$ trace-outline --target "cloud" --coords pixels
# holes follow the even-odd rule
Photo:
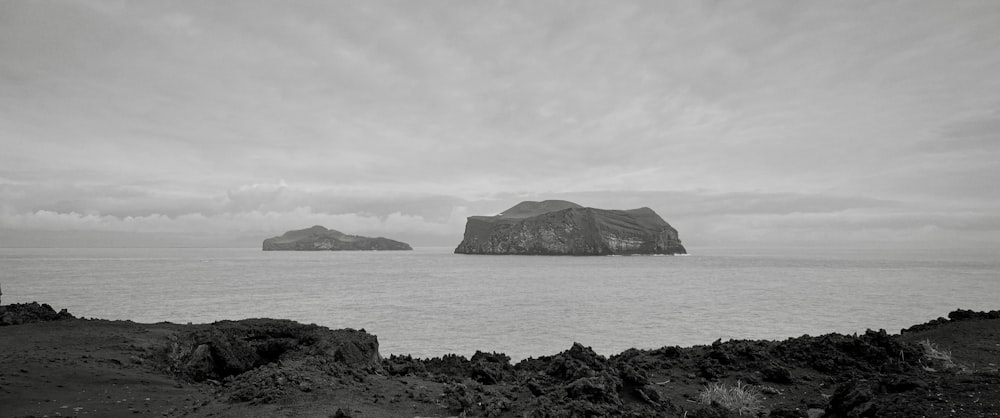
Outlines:
[[[991,113],[974,116],[942,126],[939,130],[939,134],[932,139],[921,141],[913,147],[915,152],[966,154],[973,151],[982,158],[982,153],[986,153],[989,157],[994,158],[1000,153],[1000,108]]]
[[[416,195],[388,199],[384,197],[337,195],[302,190],[283,182],[242,186],[229,191],[220,197],[201,202],[199,206],[206,209],[173,214],[118,215],[50,210],[17,211],[7,208],[0,216],[0,230],[19,232],[71,231],[99,233],[126,233],[187,237],[187,242],[232,244],[238,237],[242,245],[256,245],[260,239],[316,224],[358,235],[385,236],[419,245],[455,245],[460,240],[467,216],[496,214],[523,200],[563,199],[594,207],[613,209],[628,209],[643,206],[650,207],[681,231],[682,240],[694,247],[737,243],[775,246],[808,243],[832,246],[857,240],[912,245],[930,245],[943,237],[961,243],[963,234],[970,241],[1000,238],[1000,219],[994,213],[970,207],[928,206],[916,211],[909,203],[858,196],[834,196],[752,192],[731,193],[656,191],[598,191],[544,194],[501,194],[478,200],[465,200],[449,196],[427,197]]]
[[[265,206],[281,206],[282,195],[288,191],[288,186],[283,180],[276,184],[257,183],[250,185],[239,186],[237,189],[226,191],[225,206],[227,210],[239,212],[250,210],[258,210]]]
[[[0,213],[0,231],[72,231],[186,235],[204,243],[208,236],[250,236],[265,237],[317,224],[359,235],[382,235],[400,239],[404,237],[419,243],[439,244],[454,241],[456,236],[460,237],[466,214],[466,202],[454,197],[413,194],[405,194],[392,197],[370,192],[346,192],[326,189],[310,190],[279,182],[242,185],[222,192],[203,195],[172,195],[170,191],[108,185],[76,187],[65,185],[38,187],[28,184],[0,183],[0,195],[4,198]],[[2,245],[16,245],[5,241]]]
[[[546,198],[570,200],[586,206],[616,209],[627,209],[645,206],[653,209],[680,231],[681,239],[690,246],[762,245],[769,246],[788,246],[802,244],[836,247],[861,242],[897,246],[934,246],[940,239],[952,245],[982,245],[1000,238],[1000,218],[995,210],[978,205],[963,205],[956,202],[913,202],[858,196],[757,192],[726,193],[702,191],[590,191],[576,193],[499,195],[500,201],[536,200]]]
[[[1000,219],[992,213],[970,212],[908,212],[851,210],[837,213],[797,213],[782,215],[723,216],[714,218],[695,220],[690,232],[702,232],[701,236],[695,235],[693,241],[707,246],[746,245],[756,245],[770,247],[805,245],[843,248],[855,246],[889,248],[899,247],[934,248],[975,248],[996,250],[1000,248],[996,244],[1000,238]]]
[[[261,239],[283,233],[289,230],[306,228],[312,225],[322,225],[350,234],[372,236],[405,237],[409,239],[423,237],[424,242],[436,242],[445,237],[453,240],[457,232],[460,236],[466,215],[461,208],[456,208],[444,222],[429,221],[421,217],[395,212],[383,217],[361,215],[352,213],[336,214],[317,212],[306,206],[283,212],[257,211],[212,214],[189,213],[171,217],[159,214],[123,217],[108,215],[84,214],[75,212],[63,213],[41,210],[35,212],[14,214],[6,213],[0,214],[0,230],[23,231],[72,231],[185,235],[205,237],[223,235],[229,238],[255,235]],[[3,242],[8,246],[15,243]]]
[[[588,206],[616,209],[630,209],[644,206],[652,208],[665,216],[681,218],[723,215],[784,215],[794,213],[834,213],[854,209],[869,209],[904,207],[904,202],[861,196],[848,196],[775,192],[724,192],[702,191],[630,191],[598,190],[566,193],[541,194],[499,195],[512,199],[556,199],[569,200]]]
[[[297,228],[315,220],[368,230],[444,236],[462,230],[458,207],[472,214],[499,212],[523,197],[566,197],[595,207],[650,206],[691,233],[692,239],[767,235],[763,225],[804,235],[852,237],[832,230],[878,231],[890,238],[925,226],[948,231],[991,229],[988,214],[1000,205],[991,180],[1000,177],[995,137],[1000,92],[996,2],[972,0],[957,8],[932,1],[907,2],[751,3],[736,2],[660,3],[501,2],[412,4],[407,2],[274,4],[267,2],[98,2],[13,2],[0,5],[0,204],[4,228],[76,228],[89,231],[258,232]]]

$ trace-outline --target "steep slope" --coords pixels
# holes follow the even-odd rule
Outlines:
[[[454,253],[473,254],[590,255],[641,254],[686,254],[685,250],[678,237],[678,232],[651,209],[645,207],[631,210],[608,210],[583,207],[572,202],[560,201],[545,201],[541,202],[522,202],[497,216],[473,216],[468,218],[464,237]]]

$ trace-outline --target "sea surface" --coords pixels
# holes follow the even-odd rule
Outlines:
[[[995,252],[967,252],[776,249],[694,249],[691,256],[564,257],[455,255],[450,248],[423,248],[402,252],[264,252],[254,248],[221,249],[171,248],[24,249],[0,248],[0,283],[3,304],[39,301],[81,317],[155,322],[196,323],[257,317],[284,318],[336,328],[364,329],[378,336],[381,355],[400,354],[429,357],[452,353],[469,356],[477,350],[505,352],[515,360],[559,353],[578,341],[607,356],[627,349],[708,344],[718,339],[777,339],[834,332],[853,333],[882,328],[895,334],[905,327],[940,317],[955,309],[1000,310],[1000,259]]]

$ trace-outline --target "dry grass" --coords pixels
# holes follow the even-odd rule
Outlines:
[[[704,404],[711,404],[715,403],[741,416],[745,415],[758,415],[762,410],[761,402],[763,398],[759,390],[755,387],[751,385],[746,385],[739,381],[734,385],[728,385],[720,383],[714,383],[707,386],[699,393],[699,401]]]
[[[933,343],[927,338],[919,343],[924,351],[924,359],[928,360],[933,364],[938,364],[945,370],[950,370],[957,369],[957,372],[962,373],[966,373],[970,372],[969,368],[965,365],[954,361],[951,351],[946,350],[939,348],[937,344]],[[935,371],[932,367],[924,367],[929,371]]]

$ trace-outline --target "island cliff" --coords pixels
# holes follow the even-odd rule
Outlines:
[[[354,251],[375,250],[379,251],[392,250],[412,250],[411,246],[405,243],[381,237],[373,238],[346,234],[317,225],[307,229],[290,231],[281,236],[265,239],[262,246],[263,251],[319,251],[323,250],[336,251]]]
[[[463,240],[456,249],[454,253],[469,254],[587,255],[650,254],[686,254],[677,231],[651,209],[645,207],[631,210],[607,210],[584,207],[568,201],[549,200],[540,202],[525,201],[496,216],[473,216],[468,218]]]

